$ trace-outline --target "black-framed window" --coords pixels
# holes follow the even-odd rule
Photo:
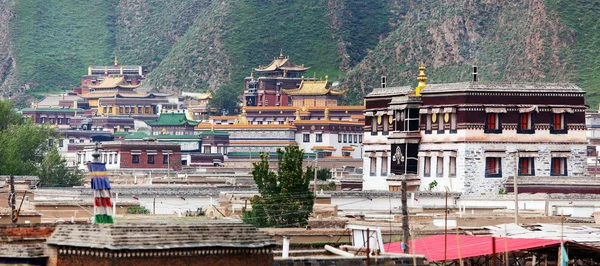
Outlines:
[[[444,134],[445,128],[444,118],[445,114],[440,113],[437,118],[438,120],[438,128],[437,133],[440,134]]]
[[[322,134],[316,134],[316,142],[321,143],[322,141]]]
[[[154,164],[155,162],[155,155],[148,155],[147,158],[148,156],[148,161],[147,159],[148,164]]]
[[[568,171],[567,170],[567,158],[566,158],[555,157],[551,159],[551,176],[567,176]]]
[[[431,157],[424,157],[423,160],[424,167],[423,174],[424,177],[430,177],[431,175]]]
[[[532,157],[522,157],[520,158],[519,159],[519,176],[534,176],[535,174],[534,158]]]
[[[353,143],[358,143],[358,135],[354,134],[356,135],[353,135],[353,139],[354,139]]]
[[[449,118],[450,129],[449,133],[452,134],[456,134],[457,132],[457,114],[455,113],[450,113]]]
[[[377,135],[377,116],[373,116],[371,122],[371,135]]]
[[[362,135],[358,135],[359,137],[359,143],[362,143],[363,137]]]
[[[381,176],[387,176],[388,174],[388,163],[387,156],[382,156],[381,159]]]
[[[567,123],[567,117],[565,113],[554,113],[552,117],[552,121],[550,129],[550,133],[553,134],[567,134],[568,130]]]
[[[502,129],[501,118],[500,114],[496,113],[487,113],[486,117],[484,133],[493,133],[495,134],[502,133]]]
[[[165,164],[169,164],[169,155],[167,154],[163,154],[163,162],[161,163]]]
[[[133,155],[132,156],[132,164],[139,164],[140,160],[140,155],[136,154],[135,154]]]
[[[343,134],[343,143],[347,143],[347,134]]]
[[[310,142],[310,134],[303,134],[303,142],[306,143]]]
[[[443,177],[444,172],[443,169],[443,157],[437,157],[436,174],[437,177]]]
[[[529,112],[531,113],[520,113],[519,116],[519,124],[517,129],[517,133],[524,134],[532,134],[535,132],[534,117],[533,113]]]
[[[376,164],[377,158],[375,157],[371,157],[370,160],[370,176],[376,176],[376,169],[377,165]]]
[[[502,177],[502,173],[501,158],[499,157],[486,157],[486,162],[485,177],[488,178]]]
[[[456,177],[456,168],[457,166],[456,161],[456,157],[449,157],[449,177]]]
[[[342,134],[338,133],[338,143],[342,143]]]
[[[425,134],[431,134],[432,130],[432,114],[426,114],[426,123]]]

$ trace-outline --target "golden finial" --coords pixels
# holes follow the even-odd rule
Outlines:
[[[301,78],[302,82],[304,80],[304,76],[302,74]]]
[[[301,120],[300,113],[300,109],[297,109],[295,113],[295,121],[297,121]]]
[[[289,117],[286,117],[285,120],[285,124],[288,125],[289,125]]]
[[[280,56],[279,54],[280,58],[281,58],[285,57],[284,56],[282,47],[281,49],[280,47]]]
[[[37,109],[38,107],[38,102],[39,101],[35,100],[33,105],[34,106],[32,107]]]
[[[250,75],[251,79],[254,79],[254,69],[252,69],[251,72],[251,77]]]
[[[117,67],[118,65],[118,59],[115,55],[114,62],[114,66]]]
[[[428,79],[425,74],[426,67],[425,66],[422,62],[421,65],[419,68],[419,75],[417,79],[419,81],[418,85],[415,89],[415,96],[420,96],[420,92],[426,87],[426,82]]]
[[[120,74],[123,75],[123,66],[120,66]]]
[[[105,69],[104,76],[108,76],[108,67],[105,67]]]
[[[328,75],[325,76],[325,81],[328,82]]]

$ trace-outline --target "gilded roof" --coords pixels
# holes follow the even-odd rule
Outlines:
[[[196,99],[200,100],[205,99],[212,99],[212,93],[210,92],[201,93],[187,92],[182,92],[182,96],[190,97]]]
[[[279,70],[296,71],[305,71],[309,69],[308,67],[294,65],[289,59],[290,58],[285,56],[281,52],[279,57],[275,57],[271,63],[269,65],[265,66],[260,66],[254,70],[260,72],[271,71]]]
[[[303,80],[300,85],[300,87],[296,89],[282,90],[286,94],[294,96],[307,95],[341,95],[346,94],[347,90],[338,91],[332,89],[330,84],[327,80],[323,81],[313,80]]]
[[[151,96],[153,94],[143,94],[135,92],[110,91],[96,91],[80,95],[80,97],[88,99],[92,98],[114,98],[118,97],[125,98],[146,98]]]
[[[128,83],[125,79],[123,75],[110,75],[106,77],[97,85],[90,86],[90,88],[97,89],[104,89],[119,88],[117,87],[124,88],[136,88],[140,85],[132,85]]]

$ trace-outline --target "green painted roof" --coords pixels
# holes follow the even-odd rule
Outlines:
[[[62,108],[25,108],[20,111],[22,112],[61,112],[68,113],[79,112],[83,113],[84,111],[83,109],[79,108],[70,109]]]
[[[125,135],[125,139],[141,139],[149,137],[149,135],[147,133],[143,132],[139,131],[141,132],[129,132],[129,133]]]
[[[197,126],[200,122],[198,121],[188,120],[185,114],[183,113],[161,113],[158,119],[145,122],[150,126],[182,126],[186,124],[186,123],[192,126]]]
[[[206,130],[208,131],[202,131],[201,136],[229,136],[228,132],[224,131],[210,131]]]

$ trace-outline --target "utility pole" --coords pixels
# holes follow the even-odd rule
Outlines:
[[[515,198],[515,224],[519,225],[519,211],[518,194],[518,190],[517,181],[519,162],[518,164],[519,158],[519,153],[517,150],[515,153],[515,162],[514,175],[513,182]]]
[[[156,198],[154,196],[153,201],[153,212],[151,213],[156,214],[155,209],[155,202]]]
[[[370,234],[370,230],[371,229],[367,228],[367,234],[366,251],[366,265],[369,266],[370,266]]]
[[[318,159],[319,153],[317,149],[316,154],[315,162],[314,175],[314,192],[315,200],[316,202],[317,190],[317,181],[318,163]]]
[[[404,253],[409,255],[409,241],[410,237],[409,232],[409,218],[408,214],[407,197],[407,182],[406,180],[402,180],[401,184],[402,196],[401,200],[402,206],[402,221],[403,237],[403,241],[405,245]]]
[[[16,207],[16,197],[14,183],[14,176],[12,173],[10,176],[10,189],[9,202],[8,202],[11,209],[11,219],[12,223],[17,223],[17,218],[18,220],[16,213],[17,212]]]

